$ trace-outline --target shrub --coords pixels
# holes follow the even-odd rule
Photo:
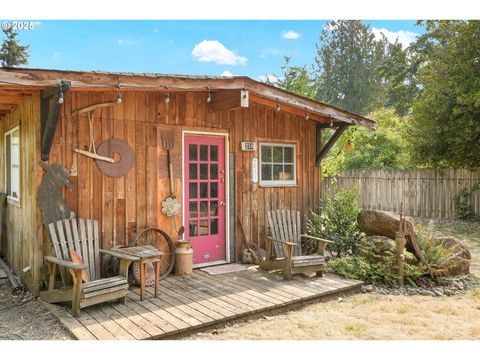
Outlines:
[[[378,247],[372,242],[365,241],[358,245],[361,250],[361,255],[348,255],[344,257],[330,259],[327,264],[327,270],[344,277],[363,281],[374,284],[384,284],[389,286],[393,286],[397,285],[399,280],[398,271],[397,255],[395,251],[387,250],[379,251]],[[406,282],[413,284],[421,277],[427,274],[425,265],[413,265],[405,264],[404,273]]]
[[[320,215],[312,211],[307,222],[307,230],[310,235],[327,239],[333,241],[327,249],[338,257],[345,255],[351,254],[353,249],[363,236],[359,229],[357,221],[357,217],[361,210],[358,198],[359,191],[358,185],[352,188],[336,191],[333,196],[328,199],[321,204]],[[313,240],[308,246],[307,251],[315,249],[317,245]]]
[[[450,248],[446,248],[439,244],[436,244],[435,239],[435,233],[424,230],[423,225],[418,225],[417,244],[419,251],[423,254],[423,259],[433,270],[445,268],[448,264],[451,258],[456,250],[456,245]]]

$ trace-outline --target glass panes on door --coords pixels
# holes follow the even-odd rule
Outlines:
[[[218,208],[219,204],[219,183],[222,178],[219,173],[219,150],[218,145],[189,144],[188,155],[188,194],[189,198],[188,217],[189,237],[202,237],[210,235],[218,234],[219,214]]]

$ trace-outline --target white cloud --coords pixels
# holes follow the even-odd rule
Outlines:
[[[220,75],[223,76],[228,77],[232,77],[234,76],[231,72],[226,70],[227,71],[225,71]]]
[[[388,30],[384,28],[379,29],[372,26],[372,32],[377,40],[380,40],[382,37],[382,33],[386,37],[389,42],[394,43],[398,38],[398,42],[401,43],[404,49],[408,47],[411,43],[415,41],[418,34],[414,32],[409,31],[401,30],[394,32]]]
[[[267,82],[274,83],[278,82],[278,77],[273,74],[264,74],[266,75],[261,75],[257,76],[257,80],[263,82]]]
[[[301,34],[292,30],[288,30],[290,31],[283,31],[282,34],[281,33],[283,39],[285,39],[292,40],[297,39],[301,37]]]
[[[55,60],[60,58],[61,54],[60,52],[55,52],[53,55],[53,57]]]
[[[237,65],[243,65],[247,62],[247,58],[243,56],[238,55],[234,52],[226,48],[223,44],[216,40],[204,40],[197,44],[192,51],[192,55],[196,58],[201,62],[214,62],[218,64]]]

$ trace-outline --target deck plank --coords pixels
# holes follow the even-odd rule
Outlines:
[[[146,318],[133,309],[132,308],[132,302],[127,300],[127,305],[116,304],[112,304],[112,307],[128,318],[134,323],[138,326],[144,331],[148,333],[150,337],[156,336],[164,331],[159,328],[153,324]]]
[[[199,308],[197,309],[203,312],[207,315],[217,320],[223,319],[227,319],[235,317],[236,313],[231,311],[216,303],[205,299],[197,294],[196,290],[193,288],[185,286],[186,287],[180,287],[179,284],[174,283],[172,287],[167,289],[171,291],[171,295],[177,297],[185,299],[189,303],[193,304],[197,303],[208,310],[205,312]],[[164,282],[165,283],[169,281],[167,278]],[[164,289],[167,287],[164,284]]]
[[[139,287],[131,287],[125,305],[114,302],[100,304],[82,309],[79,318],[73,318],[67,308],[49,304],[44,304],[77,339],[159,339],[176,336],[243,317],[260,315],[274,309],[284,309],[293,304],[302,304],[306,301],[319,301],[324,297],[349,291],[359,291],[362,281],[349,280],[329,274],[322,277],[313,277],[295,276],[289,281],[284,280],[282,276],[274,272],[252,269],[232,274],[211,275],[196,269],[191,277],[171,277],[161,281],[159,298],[154,298],[154,288],[147,287],[144,301],[140,301]]]
[[[193,300],[194,298],[198,299],[202,299],[207,301],[215,305],[219,312],[223,313],[226,317],[233,315],[241,313],[241,309],[235,307],[229,303],[222,300],[218,298],[218,295],[212,296],[204,292],[198,290],[198,287],[196,283],[191,281],[190,277],[185,277],[180,280],[175,281],[175,286],[171,289],[177,292],[182,291],[184,295],[189,297]],[[164,280],[168,283],[169,279]]]
[[[260,299],[248,293],[248,291],[244,288],[239,286],[232,281],[225,281],[220,278],[215,278],[211,275],[206,274],[201,271],[199,271],[196,275],[203,278],[206,281],[212,284],[222,283],[225,287],[230,289],[232,291],[237,295],[247,301],[246,304],[250,304],[257,309],[267,308],[275,305],[274,303],[266,300]]]
[[[144,339],[149,337],[149,334],[136,324],[130,320],[130,318],[125,316],[119,312],[112,306],[101,306],[97,308],[124,329],[135,339]]]
[[[164,300],[164,296],[162,294],[161,298],[151,298],[149,301],[161,309],[163,309],[168,312],[172,315],[188,323],[190,327],[196,327],[203,323],[189,313],[180,308],[176,306],[172,305]],[[140,300],[139,289],[135,289],[130,292],[129,297],[130,299],[134,300],[140,304],[144,303]]]
[[[93,307],[88,307],[83,310],[87,313],[98,322],[113,335],[115,339],[122,340],[134,340],[135,338],[128,332],[107,316],[96,306],[91,306]]]
[[[76,319],[86,328],[99,340],[112,340],[116,338],[110,331],[105,328],[99,323],[97,319],[90,315],[87,311],[82,311],[87,309],[82,309],[80,316]],[[98,305],[94,305],[94,307]]]

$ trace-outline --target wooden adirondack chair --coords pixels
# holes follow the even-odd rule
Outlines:
[[[325,267],[324,251],[327,245],[331,241],[315,237],[301,233],[301,220],[299,211],[283,210],[276,210],[267,212],[269,228],[271,235],[266,237],[266,247],[267,255],[265,260],[259,266],[265,270],[282,269],[283,273],[285,279],[289,280],[293,274],[311,272],[315,271],[318,276],[323,276],[323,271]],[[301,238],[308,238],[318,242],[318,249],[317,254],[311,255],[302,255]]]
[[[132,256],[119,254],[115,252],[99,249],[98,221],[89,219],[79,219],[77,225],[77,218],[57,221],[48,225],[49,234],[56,256],[44,256],[49,272],[49,286],[48,290],[40,292],[40,298],[48,303],[65,302],[72,301],[72,312],[73,316],[79,316],[81,308],[107,301],[117,299],[125,305],[128,289],[128,269],[131,262],[138,258]],[[100,254],[107,254],[120,258],[120,268],[118,276],[102,279],[100,275]],[[59,265],[63,288],[55,288],[55,282],[57,271]],[[83,263],[71,259],[71,250],[75,251],[83,261]],[[89,281],[82,283],[82,275],[86,278],[87,273]],[[68,268],[68,273],[64,270]]]

